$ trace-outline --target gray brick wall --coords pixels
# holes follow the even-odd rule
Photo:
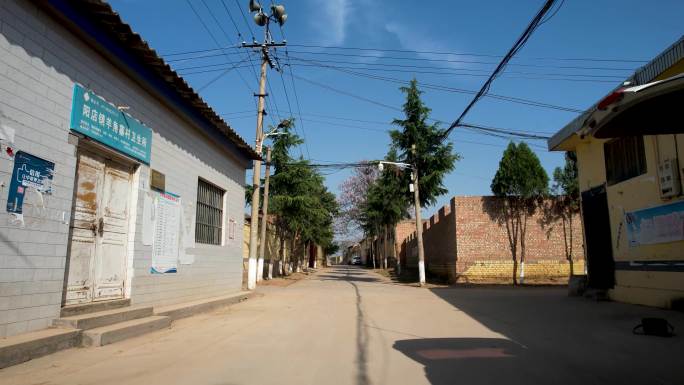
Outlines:
[[[234,239],[226,239],[223,246],[196,245],[185,252],[196,256],[193,265],[179,265],[179,273],[161,276],[150,276],[151,247],[142,245],[142,208],[148,184],[149,166],[139,166],[136,177],[139,189],[134,210],[135,224],[130,230],[127,290],[133,302],[160,305],[225,294],[241,289],[241,269],[244,165],[232,154],[214,144],[210,139],[120,71],[29,1],[0,0],[0,123],[16,129],[14,147],[55,163],[54,192],[45,198],[45,209],[39,208],[36,196],[28,195],[25,204],[25,227],[10,224],[5,208],[13,161],[0,153],[0,180],[6,183],[0,190],[0,338],[46,327],[59,313],[64,279],[76,160],[74,143],[69,141],[69,119],[73,86],[76,81],[113,103],[130,106],[129,113],[154,130],[151,167],[165,173],[167,190],[182,196],[186,224],[193,238],[197,181],[201,177],[226,190],[225,222],[232,218],[238,225]]]

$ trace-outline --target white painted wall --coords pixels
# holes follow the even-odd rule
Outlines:
[[[150,276],[151,247],[141,244],[143,199],[148,187],[149,167],[141,166],[135,179],[139,189],[136,197],[135,228],[129,240],[132,257],[129,263],[130,294],[133,302],[160,305],[225,294],[240,290],[241,278],[244,164],[164,105],[30,2],[10,0],[0,2],[0,123],[16,129],[15,148],[55,162],[54,193],[46,199],[47,211],[39,214],[32,196],[25,201],[26,221],[25,229],[9,224],[6,211],[7,187],[0,189],[0,338],[47,327],[59,314],[63,286],[76,160],[76,146],[69,142],[69,122],[73,84],[77,81],[114,104],[131,106],[129,113],[154,130],[151,166],[166,175],[166,188],[183,199],[186,219],[192,220],[190,234],[194,235],[195,200],[198,176],[226,190],[226,224],[230,218],[238,222],[234,240],[225,235],[223,246],[198,245],[186,251],[196,257],[193,265],[180,265],[177,275]],[[8,185],[12,170],[12,161],[0,154],[0,180]]]

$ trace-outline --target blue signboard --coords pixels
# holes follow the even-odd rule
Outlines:
[[[684,200],[679,202],[626,213],[625,218],[629,243],[632,247],[643,245],[672,242],[684,240]]]
[[[116,107],[91,91],[86,90],[77,83],[74,87],[70,128],[101,143],[141,161],[147,164],[150,162],[152,133],[150,128],[146,127],[129,115],[121,111]]]
[[[22,214],[23,203],[25,194],[27,188],[33,188],[37,191],[43,194],[51,194],[51,188],[54,171],[54,163],[34,156],[19,150],[14,157],[14,167],[9,189],[7,204],[7,211],[11,213]]]

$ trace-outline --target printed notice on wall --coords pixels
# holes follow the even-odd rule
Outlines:
[[[181,200],[179,196],[166,192],[158,194],[155,200],[155,214],[152,253],[152,260],[151,273],[156,274],[160,274],[177,273],[177,268],[179,256],[179,243],[181,208]]]
[[[684,240],[684,201],[655,207],[626,213],[625,218],[629,243],[632,247],[642,245],[672,242]]]

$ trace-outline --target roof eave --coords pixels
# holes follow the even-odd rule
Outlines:
[[[139,35],[133,32],[129,25],[123,22],[107,3],[95,0],[83,2],[76,2],[64,0],[43,0],[39,1],[49,13],[60,20],[66,28],[79,35],[81,39],[134,80],[144,89],[167,103],[172,110],[183,116],[193,125],[201,129],[212,139],[223,145],[240,157],[245,168],[250,168],[252,159],[260,159],[260,155],[239,136],[191,87],[156,54]],[[130,41],[115,40],[111,35],[117,31],[108,31],[103,28],[105,24],[110,28],[122,28]],[[96,12],[87,7],[98,7],[96,23],[91,19],[82,16],[86,12]]]

